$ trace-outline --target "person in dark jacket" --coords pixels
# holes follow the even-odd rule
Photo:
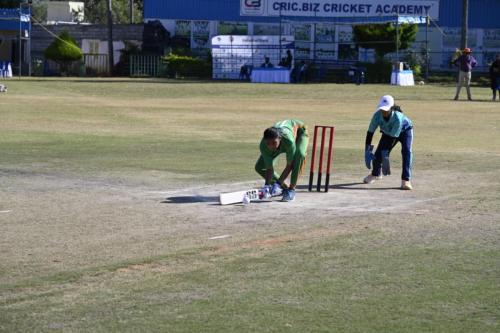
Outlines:
[[[459,68],[459,76],[457,86],[456,94],[453,100],[458,100],[460,92],[462,86],[466,87],[468,99],[470,102],[472,99],[470,89],[470,85],[472,68],[476,66],[477,62],[475,58],[471,54],[472,52],[470,48],[465,48],[461,56],[460,56],[454,61],[454,65]]]
[[[270,62],[270,58],[266,56],[264,59],[264,63],[261,64],[261,68],[272,68],[275,66]]]
[[[497,89],[499,92],[499,102],[500,100],[500,54],[498,55],[497,55],[496,59],[491,65],[489,69],[491,84],[492,93],[493,95],[492,100],[495,101],[496,99],[496,95]]]

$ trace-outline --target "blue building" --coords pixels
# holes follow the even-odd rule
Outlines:
[[[211,37],[218,35],[290,35],[295,37],[295,60],[357,60],[368,61],[373,58],[373,50],[358,49],[352,41],[352,24],[387,22],[415,22],[420,24],[417,40],[410,51],[416,54],[425,53],[425,44],[430,51],[430,67],[436,69],[448,69],[450,56],[460,45],[462,18],[462,1],[456,0],[266,0],[144,0],[144,21],[159,20],[172,35],[179,39],[184,39],[193,50],[205,50],[210,48]],[[485,66],[500,50],[500,0],[469,0],[469,23],[468,46],[472,48],[480,65]],[[401,53],[397,57],[404,57],[406,53]],[[427,17],[431,23],[426,27]]]
[[[28,67],[30,58],[29,49],[29,39],[31,32],[31,27],[30,8],[23,8],[21,9],[17,8],[14,9],[0,9],[0,74],[4,76],[6,72],[5,68],[10,67],[15,71],[18,71],[20,62],[23,67]],[[21,42],[21,48],[19,46]]]

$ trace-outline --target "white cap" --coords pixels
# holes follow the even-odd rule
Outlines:
[[[394,98],[390,95],[385,95],[384,97],[383,95],[379,102],[377,108],[377,110],[382,109],[380,110],[389,111],[394,105]]]

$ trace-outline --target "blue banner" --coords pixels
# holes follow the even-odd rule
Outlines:
[[[245,16],[290,16],[313,17],[372,17],[391,16],[424,17],[429,16],[434,19],[438,19],[439,15],[439,0],[379,0],[375,1],[361,0],[318,0],[314,1],[308,0],[240,0],[240,15]]]

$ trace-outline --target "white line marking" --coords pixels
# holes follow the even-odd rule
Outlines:
[[[8,213],[12,211],[10,210],[3,210],[5,211],[0,211],[0,213]]]
[[[220,235],[222,236],[217,236],[209,238],[209,240],[212,240],[223,239],[231,237],[230,235]]]

